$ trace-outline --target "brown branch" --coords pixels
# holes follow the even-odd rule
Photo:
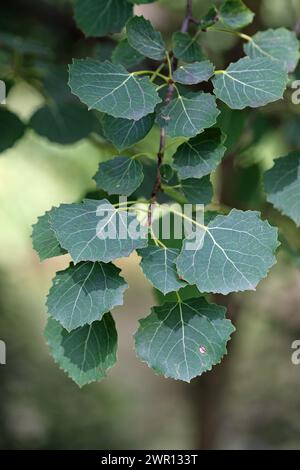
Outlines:
[[[157,169],[156,178],[152,190],[151,194],[151,198],[148,211],[148,226],[152,226],[152,207],[156,202],[158,193],[162,190],[161,185],[161,176],[160,172],[164,157],[166,139],[166,135],[165,128],[160,127],[160,136],[159,149],[157,155]],[[181,28],[181,32],[184,33],[188,32],[189,26],[193,21],[193,0],[187,0],[186,12]],[[172,100],[175,88],[171,80],[164,100],[164,104],[168,104]],[[178,60],[172,55],[172,71],[174,72],[176,69],[178,64]]]

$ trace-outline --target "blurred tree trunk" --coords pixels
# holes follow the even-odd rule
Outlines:
[[[192,400],[192,405],[195,412],[195,437],[194,448],[202,450],[209,450],[217,448],[219,432],[222,424],[222,412],[224,401],[224,393],[230,377],[231,363],[231,358],[234,351],[235,339],[234,333],[231,340],[228,344],[228,355],[226,355],[220,365],[215,366],[212,370],[194,381],[191,386]],[[220,203],[237,208],[241,207],[240,202],[236,200],[235,182],[236,182],[235,160],[236,154],[234,152],[227,155],[222,162],[219,178],[219,182],[220,192],[219,197]],[[236,328],[241,309],[241,305],[235,293],[224,296],[215,294],[212,301],[227,308],[227,317],[231,319]],[[254,34],[257,30],[264,29],[263,20],[260,13],[261,5],[257,0],[250,0],[245,3],[255,14],[255,22],[247,29],[247,33]],[[238,42],[226,55],[226,62],[234,62],[243,55],[241,42]]]

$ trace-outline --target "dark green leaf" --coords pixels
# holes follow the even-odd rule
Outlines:
[[[137,121],[120,118],[115,118],[108,115],[104,115],[102,119],[102,127],[106,138],[111,141],[116,148],[120,151],[130,147],[144,138],[150,131],[153,126],[154,122],[155,116],[154,114],[150,114]]]
[[[200,83],[200,82],[209,80],[213,76],[214,72],[214,66],[210,61],[206,60],[207,61],[196,62],[189,64],[180,66],[174,73],[173,76],[174,81],[180,83],[190,85]]]
[[[128,19],[132,16],[133,8],[127,0],[76,0],[75,7],[75,20],[80,29],[89,37],[97,37],[105,36],[110,33],[118,32],[122,29]]]
[[[190,62],[201,61],[203,60],[203,55],[202,50],[200,46],[197,41],[198,37],[197,35],[193,36],[193,37],[186,33],[179,32],[175,32],[172,37],[173,46],[173,50],[175,57],[182,60],[186,62]]]
[[[209,174],[200,179],[192,178],[186,179],[181,182],[183,192],[186,197],[188,202],[194,204],[202,204],[206,205],[210,203],[212,199],[213,195],[213,188]]]
[[[122,277],[119,275],[120,271],[117,267],[110,263],[106,264],[102,263],[83,262],[76,265],[71,264],[66,270],[58,272],[55,277],[47,299],[47,303],[48,313],[62,325],[67,331],[71,331],[77,328],[101,319],[106,312],[119,305],[123,305],[123,296],[124,292],[128,286]]]
[[[160,32],[156,31],[153,27],[151,23],[142,16],[135,16],[126,24],[128,42],[132,47],[145,56],[159,61],[164,59],[166,51],[166,48]]]
[[[108,312],[101,321],[97,321],[92,324],[77,329],[69,333],[54,319],[49,318],[45,332],[45,336],[53,358],[68,375],[73,380],[81,387],[92,382],[101,380],[106,377],[107,370],[111,368],[116,362],[117,340],[117,333],[113,318]]]
[[[169,182],[172,178],[174,176],[174,172],[172,168],[169,164],[162,164],[160,168],[160,173],[161,177],[165,182]]]
[[[165,294],[169,292],[177,291],[187,284],[179,279],[176,268],[176,260],[179,254],[179,250],[176,249],[166,248],[154,245],[151,245],[146,248],[138,249],[138,255],[142,257],[141,263],[141,267],[145,275],[152,285]]]
[[[192,137],[215,124],[219,111],[216,105],[215,99],[211,94],[200,92],[194,93],[190,92],[185,95],[179,95],[173,99],[170,103],[165,106],[161,107],[160,114],[158,119],[160,124],[166,128],[166,133],[171,137]]]
[[[141,184],[144,178],[143,169],[141,163],[136,159],[124,156],[117,156],[111,160],[101,163],[98,171],[94,178],[98,188],[104,189],[109,195],[114,194],[123,195],[127,196],[133,193]]]
[[[165,304],[159,307],[154,307],[148,317],[140,321],[140,326],[135,336],[137,355],[160,375],[189,382],[195,377],[211,369],[213,365],[218,364],[226,353],[226,345],[231,335],[235,330],[229,319],[225,319],[226,308],[209,303],[203,298],[193,298],[188,300]]]
[[[212,128],[206,130],[202,133],[182,144],[177,150],[173,157],[173,166],[177,171],[180,179],[189,178],[200,178],[211,173],[218,166],[222,159],[226,150],[226,149],[223,145],[223,135],[219,128]]]
[[[0,106],[0,127],[1,131],[0,146],[0,153],[14,146],[17,141],[22,138],[25,132],[25,126],[18,116],[4,108]]]
[[[123,39],[125,40],[120,41],[114,50],[112,54],[112,62],[118,64],[118,63],[122,65],[126,68],[131,68],[137,65],[143,60],[144,56],[135,49],[131,47],[127,39]]]
[[[202,29],[200,30],[205,30],[213,25],[218,22],[219,18],[219,13],[216,7],[214,7],[214,6],[210,8],[206,15],[202,18],[200,23],[199,26]]]
[[[267,200],[285,215],[291,218],[295,222],[297,226],[300,226],[300,152],[298,151],[276,160],[273,168],[266,172],[264,176],[264,185],[267,196]]]
[[[91,59],[85,59],[81,60],[75,60],[70,67],[70,86],[73,93],[91,109],[93,108],[118,118],[132,119],[138,120],[148,114],[153,113],[155,107],[161,100],[158,95],[154,85],[150,82],[149,78],[138,78],[133,74],[128,73],[122,65],[113,64],[107,61],[101,62]]]
[[[54,104],[44,106],[36,111],[30,119],[29,126],[32,129],[38,134],[53,142],[66,145],[67,144],[72,144],[87,137],[93,132],[97,131],[99,128],[99,123],[93,112],[89,111],[80,104],[74,103],[66,103],[58,104],[54,103]]]
[[[41,261],[50,258],[62,255],[66,253],[61,247],[50,224],[50,217],[54,212],[57,208],[53,208],[49,211],[48,211],[43,215],[39,217],[37,223],[33,225],[32,237],[32,241],[33,247],[38,254]]]

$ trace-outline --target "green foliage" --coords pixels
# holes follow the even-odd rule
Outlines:
[[[188,92],[182,95],[178,90],[178,95],[169,103],[162,107],[158,116],[158,121],[161,126],[165,127],[167,135],[171,137],[192,137],[200,133],[205,129],[215,125],[219,111],[216,105],[216,100],[211,94],[200,92]]]
[[[77,328],[101,319],[105,313],[114,307],[123,303],[123,295],[124,291],[128,286],[119,275],[120,270],[110,263],[101,263],[83,262],[76,265],[71,265],[65,270],[57,273],[55,277],[47,299],[47,306],[49,314],[63,326],[69,332]],[[81,312],[85,312],[84,317]]]
[[[282,67],[282,66],[272,59],[266,57],[253,59],[246,57],[230,65],[225,71],[221,71],[213,80],[215,92],[216,96],[223,101],[232,109],[243,109],[247,107],[251,107],[256,108],[281,99],[286,88],[288,80],[287,72]]]
[[[70,67],[70,86],[73,93],[84,103],[91,109],[95,109],[106,113],[117,118],[124,118],[138,120],[154,111],[155,106],[161,101],[153,85],[148,78],[138,78],[134,73],[130,73],[121,65],[112,64],[108,61],[102,62],[90,59],[75,60]]]
[[[289,217],[299,226],[300,224],[300,152],[297,151],[276,160],[272,169],[265,173],[264,179],[264,183],[267,199],[276,208]]]
[[[140,53],[145,56],[151,58],[155,60],[163,60],[165,53],[166,48],[161,35],[159,32],[155,31],[150,22],[142,17],[135,16],[128,22],[126,27],[128,40],[129,44]]]
[[[299,42],[295,33],[284,28],[279,28],[275,30],[270,29],[270,30],[259,32],[249,39],[247,43],[244,46],[245,53],[252,58],[263,57],[267,57],[277,60],[286,67],[289,72],[293,72],[298,64],[299,58]]]
[[[94,198],[53,208],[40,217],[32,230],[33,245],[41,260],[68,253],[73,261],[67,269],[56,274],[47,301],[49,317],[45,335],[55,361],[80,386],[103,378],[116,360],[117,334],[110,310],[123,303],[123,294],[127,285],[113,261],[128,256],[136,250],[141,259],[141,269],[151,284],[160,292],[161,306],[155,306],[149,316],[141,321],[135,340],[137,355],[158,373],[168,377],[188,381],[208,370],[221,361],[234,328],[226,317],[226,309],[211,303],[211,294],[254,290],[276,262],[278,232],[259,212],[225,207],[219,199],[218,177],[220,165],[230,163],[226,150],[247,149],[249,134],[256,140],[261,139],[264,131],[248,122],[245,108],[260,108],[281,99],[288,83],[288,73],[295,70],[299,57],[299,44],[294,33],[282,28],[256,33],[252,38],[238,31],[252,22],[253,14],[240,0],[228,0],[210,10],[203,18],[185,17],[181,29],[166,38],[143,17],[133,16],[133,4],[152,4],[152,0],[76,0],[75,17],[77,24],[87,37],[103,37],[110,33],[121,33],[109,39],[82,41],[92,57],[75,59],[69,67],[69,91],[66,86],[63,67],[40,65],[39,75],[31,80],[40,82],[46,102],[30,119],[29,127],[52,142],[64,144],[74,143],[83,138],[93,138],[93,142],[108,149],[94,178],[97,192]],[[268,201],[299,225],[299,152],[275,160],[274,167],[264,175],[264,184]],[[216,30],[226,32],[243,41],[246,56],[218,71],[201,46],[204,35]],[[5,130],[0,149],[11,147],[24,133],[25,127],[10,111],[0,108],[0,128]],[[168,218],[193,228],[179,240],[171,230],[169,239],[155,229],[156,225]],[[116,195],[132,197],[127,206],[123,199],[116,203]],[[191,214],[182,213],[183,203],[190,203]],[[84,48],[75,49],[74,55],[82,57]],[[157,216],[153,207],[163,209],[163,215]],[[31,46],[30,55],[38,52]],[[264,205],[253,208],[264,210]]]
[[[75,19],[77,24],[88,37],[97,37],[105,36],[106,34],[120,31],[132,14],[132,5],[126,0],[75,0]]]
[[[214,72],[214,66],[210,61],[206,60],[201,62],[195,62],[191,64],[182,65],[173,73],[173,78],[176,82],[187,85],[191,85],[199,83],[203,81],[207,81],[213,76]]]
[[[176,268],[176,261],[179,254],[179,250],[168,248],[164,246],[150,245],[147,247],[137,251],[141,259],[141,267],[145,275],[152,284],[155,287],[165,295],[170,292],[178,291],[180,288],[185,286],[185,282],[179,279]]]
[[[226,353],[226,345],[234,329],[230,321],[225,319],[225,308],[209,303],[203,298],[193,299],[165,304],[159,307],[154,307],[151,314],[146,318],[140,321],[140,327],[135,336],[136,349],[140,359],[148,364],[156,373],[179,380],[190,382],[191,379],[211,369],[213,365],[218,364]]]
[[[18,117],[18,116],[8,110],[4,109],[0,105],[0,126],[1,132],[0,149],[0,153],[14,146],[17,141],[22,138],[25,132],[25,126],[22,121]]]
[[[137,248],[143,247],[148,243],[144,235],[147,230],[142,230],[138,237],[135,231],[139,226],[136,216],[113,206],[109,201],[104,199],[100,201],[96,200],[85,199],[81,204],[63,204],[55,210],[51,217],[51,224],[55,232],[57,238],[61,246],[69,252],[75,263],[82,261],[100,261],[107,263],[121,257],[126,257]],[[110,230],[116,238],[106,236],[109,230]]]
[[[173,167],[177,170],[178,175],[181,179],[192,178],[201,178],[216,169],[224,155],[226,150],[223,144],[223,135],[219,128],[211,128],[182,144],[177,150],[173,157]]]
[[[155,116],[154,114],[149,114],[141,119],[139,120],[131,120],[123,118],[115,118],[106,114],[102,117],[102,129],[107,139],[112,142],[115,147],[120,151],[130,147],[144,138],[150,131],[153,126],[154,122]]]
[[[87,137],[92,133],[97,131],[99,128],[99,122],[95,115],[79,104],[75,103],[64,103],[56,105],[57,104],[42,107],[35,112],[31,118],[28,126],[41,136],[45,137],[52,142],[62,144],[72,144]]]
[[[52,318],[49,318],[45,333],[46,340],[54,359],[59,365],[80,387],[89,383],[100,380],[106,377],[107,370],[113,366],[116,361],[117,339],[117,333],[112,316],[107,312],[102,320],[93,322],[91,325],[87,325],[69,332],[63,328],[61,324]]]
[[[239,29],[244,27],[252,22],[254,17],[254,13],[246,7],[242,0],[226,0],[221,6],[219,12],[219,18],[221,22],[230,27],[235,29]]]
[[[267,221],[261,221],[259,213],[252,211],[243,212],[233,209],[228,216],[218,215],[206,226],[198,226],[197,231],[185,239],[180,256],[178,257],[177,264],[178,271],[182,278],[191,284],[195,284],[201,292],[211,292],[225,295],[231,292],[254,290],[259,282],[266,276],[269,270],[276,262],[275,253],[278,246],[278,238],[277,229],[271,227]]]
[[[185,196],[188,202],[194,204],[198,204],[200,200],[205,206],[211,202],[213,194],[213,188],[212,184],[210,180],[210,175],[207,175],[199,179],[197,178],[188,178],[181,181],[181,185],[183,193]]]
[[[98,187],[104,189],[109,194],[130,195],[140,186],[144,178],[142,165],[138,160],[124,156],[118,156],[112,160],[100,164],[98,171],[94,178]]]
[[[32,235],[32,241],[33,247],[38,254],[41,261],[50,258],[54,257],[59,256],[66,253],[66,251],[62,249],[57,239],[54,231],[52,228],[50,221],[51,213],[52,215],[57,208],[52,208],[51,210],[46,212],[45,214],[39,217],[37,223],[33,226]]]
[[[193,38],[187,33],[175,32],[172,38],[173,46],[173,50],[175,57],[189,63],[189,62],[202,61],[203,57],[202,49],[197,41],[197,34]]]

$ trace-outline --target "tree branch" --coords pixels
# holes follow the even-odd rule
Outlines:
[[[152,224],[152,207],[156,202],[158,193],[162,190],[161,185],[161,176],[160,172],[161,166],[163,162],[165,150],[166,137],[166,133],[164,128],[160,128],[160,137],[159,148],[157,156],[157,168],[156,179],[153,186],[151,194],[151,198],[148,211],[148,225],[151,226]],[[187,0],[186,13],[182,23],[181,30],[182,34],[188,32],[189,27],[193,20],[193,0]],[[172,100],[175,88],[173,83],[170,83],[164,101],[165,104],[167,104]],[[178,60],[173,56],[172,61],[172,71],[174,72],[176,69],[178,64]]]

